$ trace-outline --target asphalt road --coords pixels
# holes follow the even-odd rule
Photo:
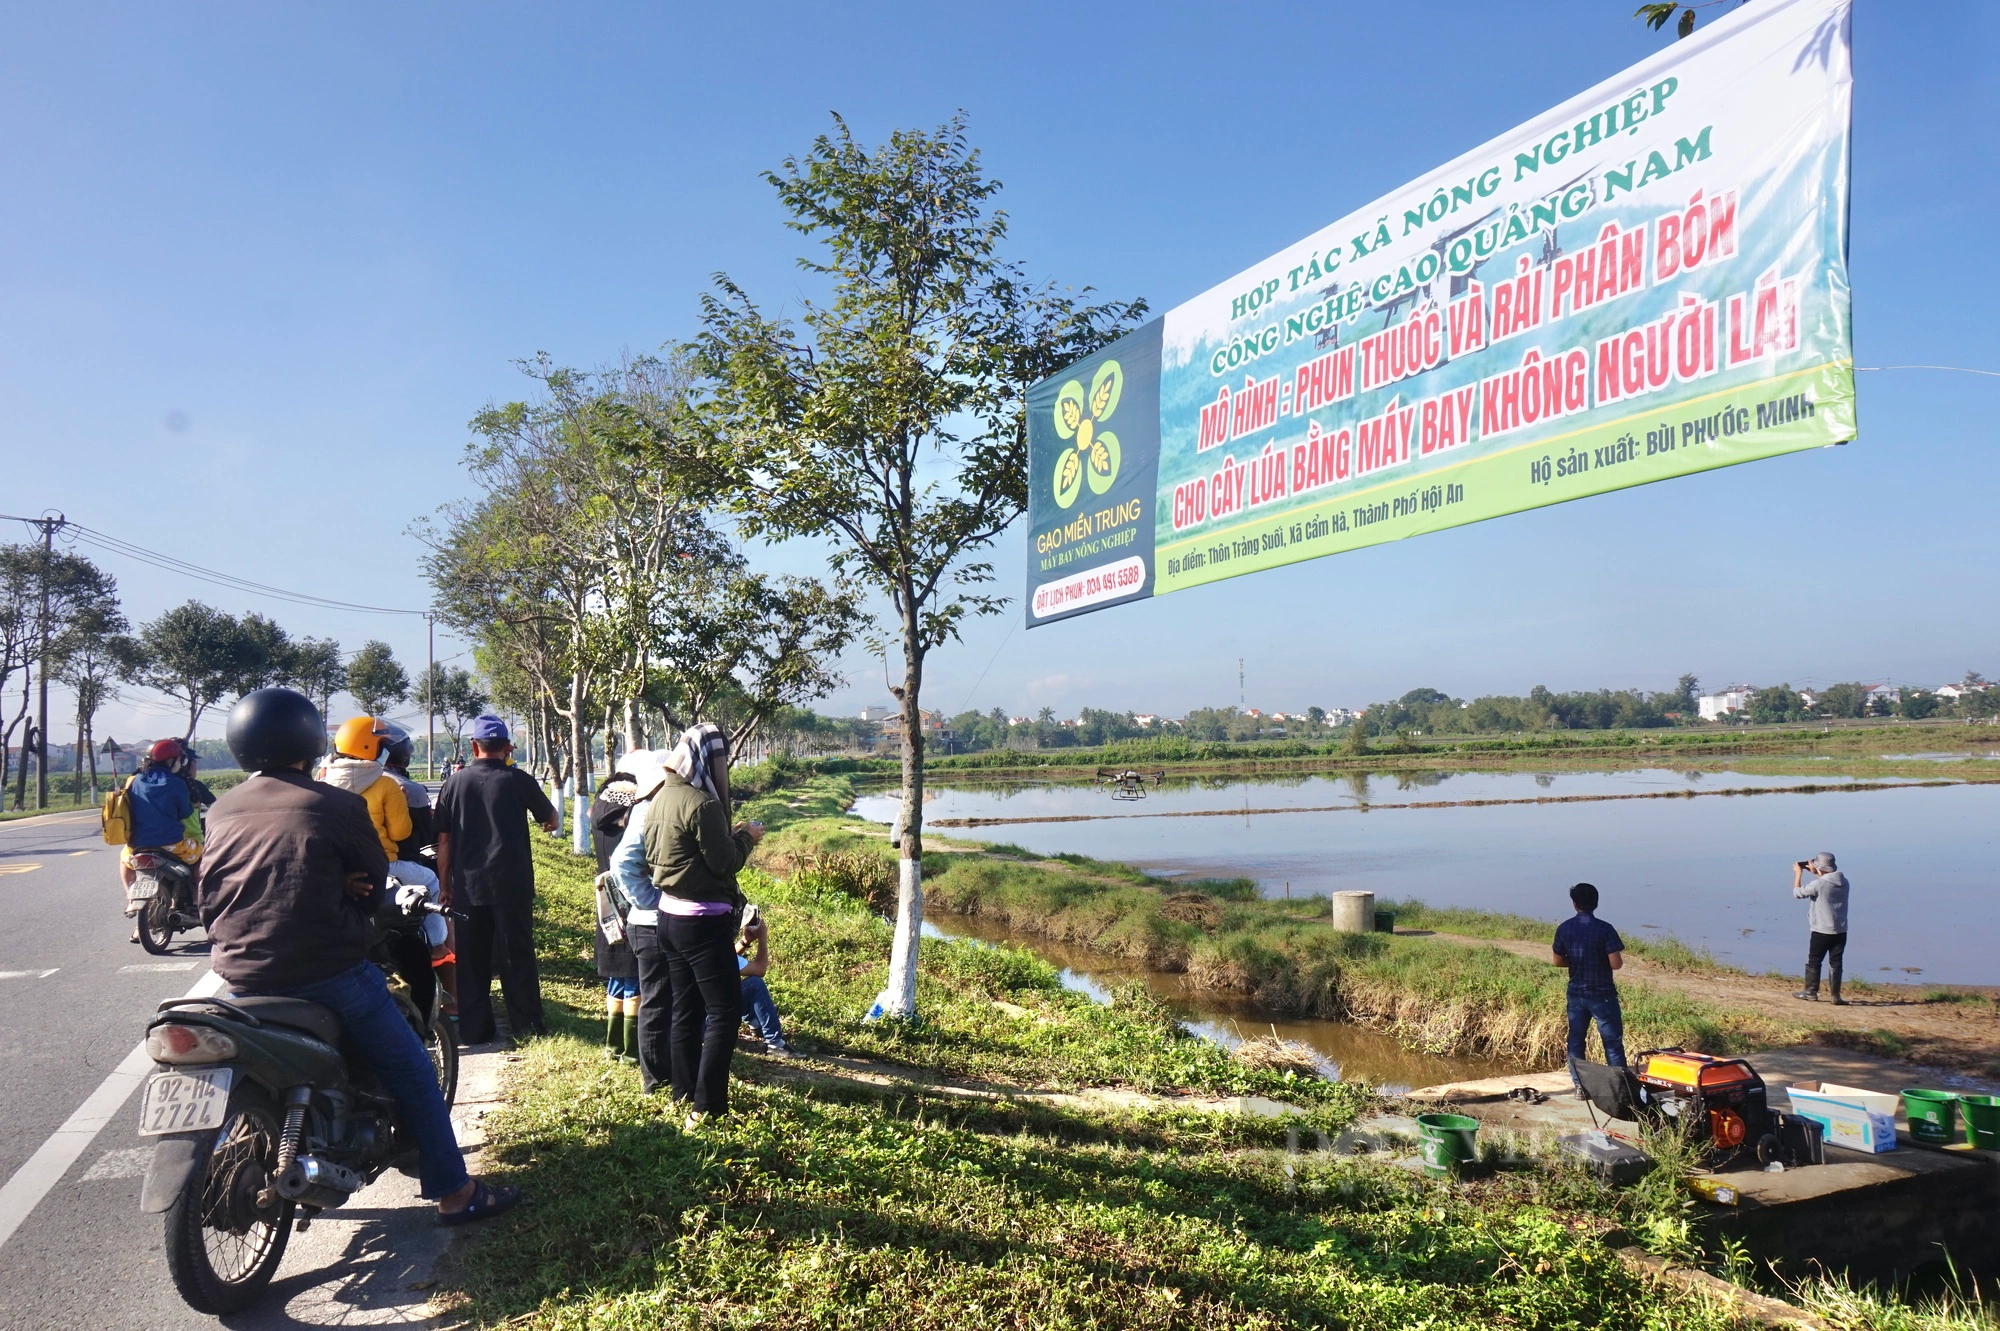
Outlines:
[[[115,849],[101,843],[95,812],[0,824],[0,1232],[26,1197],[33,1205],[0,1248],[0,1327],[107,1330],[215,1326],[216,1319],[195,1314],[179,1300],[164,1266],[161,1218],[138,1211],[139,1188],[150,1152],[136,1135],[139,1095],[132,1094],[93,1135],[86,1127],[63,1137],[84,1147],[54,1185],[37,1198],[21,1170],[132,1052],[157,1002],[186,993],[208,973],[204,935],[177,936],[171,957],[153,957],[129,942]],[[411,1181],[393,1170],[349,1204],[293,1237],[275,1283],[260,1306],[223,1324],[248,1328],[375,1324],[422,1320],[432,1267],[453,1231],[439,1230]],[[486,1054],[462,1060],[461,1141],[492,1095],[501,1055]]]

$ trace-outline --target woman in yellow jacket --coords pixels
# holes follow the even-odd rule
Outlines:
[[[372,717],[358,716],[345,721],[336,732],[332,753],[317,779],[362,796],[368,807],[376,833],[390,862],[389,873],[403,883],[423,886],[434,903],[440,898],[438,875],[421,864],[399,858],[399,844],[410,836],[413,829],[406,796],[400,782],[388,774],[380,760],[383,742],[391,733]],[[428,914],[423,919],[424,936],[436,955],[448,939],[447,925],[443,916]]]

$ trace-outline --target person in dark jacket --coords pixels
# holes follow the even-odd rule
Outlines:
[[[639,1061],[639,1021],[640,999],[638,964],[628,938],[621,936],[617,942],[609,941],[602,927],[593,931],[596,971],[606,984],[606,1055],[634,1065]],[[634,755],[629,755],[601,786],[589,812],[594,850],[600,875],[609,871],[612,854],[627,830],[628,820],[638,794],[636,778],[628,769]]]
[[[735,877],[764,833],[760,823],[730,826],[728,806],[718,793],[727,789],[727,744],[715,726],[691,726],[669,754],[667,772],[649,807],[643,837],[645,858],[658,894],[658,930],[672,986],[671,1084],[674,1097],[691,1102],[688,1129],[727,1111],[728,1080],[741,1010],[741,992],[734,948],[742,899]]]
[[[497,1036],[490,992],[496,970],[502,986],[510,1028],[517,1038],[546,1035],[533,933],[534,876],[528,819],[554,832],[558,813],[532,777],[509,762],[513,746],[503,719],[484,714],[473,721],[469,730],[476,760],[446,781],[437,803],[437,871],[444,884],[445,900],[468,916],[458,929],[460,1040],[466,1044],[488,1043]]]
[[[324,722],[308,700],[291,690],[266,688],[244,696],[228,718],[228,744],[249,777],[215,803],[197,890],[201,916],[212,943],[211,966],[235,993],[302,998],[334,1010],[348,1038],[388,1088],[420,1150],[421,1195],[437,1201],[442,1223],[457,1224],[497,1214],[519,1201],[518,1189],[490,1186],[468,1176],[430,1056],[391,997],[381,971],[368,960],[369,916],[381,903],[389,865],[365,803],[358,795],[312,780],[305,769],[325,748]]]

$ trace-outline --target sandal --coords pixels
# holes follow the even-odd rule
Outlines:
[[[472,1197],[464,1208],[455,1212],[439,1212],[437,1222],[440,1226],[457,1226],[490,1218],[510,1209],[525,1199],[520,1189],[509,1185],[493,1186],[482,1181],[477,1183]]]
[[[1533,1087],[1517,1087],[1507,1091],[1507,1098],[1511,1101],[1515,1101],[1533,1105],[1544,1103],[1548,1098],[1546,1094]]]

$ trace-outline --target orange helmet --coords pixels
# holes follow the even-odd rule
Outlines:
[[[383,741],[390,736],[388,729],[372,717],[358,716],[343,722],[335,733],[334,750],[338,755],[364,761],[374,761],[380,756]]]

